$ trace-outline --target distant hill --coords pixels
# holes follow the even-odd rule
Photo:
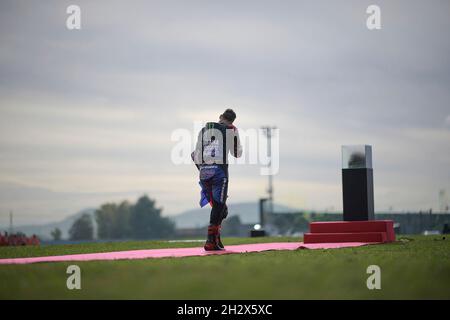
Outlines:
[[[189,210],[177,215],[169,217],[176,223],[176,228],[188,228],[203,227],[209,223],[210,207],[206,206],[205,208]],[[242,223],[247,224],[255,224],[259,222],[259,204],[256,202],[245,202],[228,205],[229,216],[236,215],[240,217]],[[294,209],[280,204],[274,204],[274,212],[285,212],[298,211]]]
[[[74,221],[82,215],[86,213],[90,215],[94,218],[95,209],[89,208],[83,210],[64,219],[58,222],[49,223],[40,225],[26,225],[14,227],[14,232],[22,232],[28,235],[37,234],[41,239],[45,240],[52,239],[51,233],[55,228],[59,228],[62,232],[62,238],[65,239],[69,237],[68,232]],[[94,227],[94,231],[96,228],[95,219],[93,219]],[[7,230],[7,228],[3,228],[0,230]]]
[[[59,228],[62,232],[62,238],[65,239],[69,238],[68,232],[74,221],[79,218],[82,214],[86,213],[92,216],[95,230],[97,226],[94,218],[95,208],[87,208],[58,222],[53,222],[40,225],[30,225],[16,226],[14,229],[15,232],[22,232],[28,235],[37,234],[42,240],[52,240],[51,233],[55,228]],[[205,226],[209,223],[210,207],[207,206],[203,208],[189,210],[173,216],[169,216],[176,224],[176,228],[192,228]],[[231,204],[228,206],[229,216],[238,215],[244,224],[255,224],[259,222],[259,204],[255,202],[245,202],[241,203]],[[296,211],[295,209],[279,204],[275,204],[274,207],[275,212],[287,212]],[[8,230],[4,226],[1,230]]]
[[[103,203],[114,202],[118,202],[124,200],[128,200],[133,202],[147,192],[143,191],[115,192],[68,192],[54,191],[49,189],[24,185],[0,180],[0,224],[4,227],[9,224],[9,212],[14,211],[14,225],[25,225],[48,224],[73,214],[86,208],[99,208]]]

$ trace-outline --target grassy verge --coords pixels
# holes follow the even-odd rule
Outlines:
[[[47,263],[28,265],[0,265],[0,299],[81,299],[286,299],[450,299],[450,239],[443,240],[442,236],[415,236],[390,244],[328,250],[274,251],[233,255],[199,257],[69,263]],[[200,246],[199,242],[189,243],[181,242],[173,243],[153,241],[59,246],[36,248],[0,248],[0,257],[11,257],[96,252],[154,248]],[[66,268],[71,264],[79,264],[82,274],[82,290],[68,290],[66,286]],[[367,266],[375,264],[381,267],[381,290],[367,290]],[[258,241],[299,241],[293,238],[245,238],[241,239],[226,239],[226,244],[251,243]]]

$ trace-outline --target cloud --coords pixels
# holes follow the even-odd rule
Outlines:
[[[242,130],[272,123],[280,128],[280,173],[275,177],[276,195],[280,200],[316,208],[340,208],[340,146],[344,144],[368,143],[373,145],[378,209],[388,208],[394,201],[396,208],[422,209],[435,206],[437,189],[448,186],[448,176],[442,175],[450,165],[448,146],[448,130],[442,126],[442,118],[449,127],[450,40],[441,33],[450,28],[449,3],[441,2],[432,6],[424,2],[380,1],[383,29],[372,32],[365,27],[366,3],[359,1],[334,2],[264,1],[227,2],[141,1],[78,1],[82,11],[82,31],[68,31],[65,27],[65,9],[71,1],[48,1],[34,4],[18,1],[3,1],[0,6],[0,180],[16,181],[61,192],[83,189],[93,193],[147,189],[157,194],[168,213],[190,208],[197,202],[196,173],[190,166],[175,166],[170,162],[171,134],[177,128],[192,130],[193,122],[215,120],[225,107],[233,107],[238,115],[236,123]],[[233,200],[255,200],[264,194],[266,179],[258,174],[258,166],[244,166],[231,168],[234,194]],[[431,155],[434,159],[432,167],[428,165]],[[412,203],[411,194],[418,200]]]

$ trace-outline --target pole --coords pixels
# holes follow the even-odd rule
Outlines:
[[[268,176],[268,190],[267,188],[269,203],[269,211],[271,215],[274,211],[273,206],[273,177],[271,168],[272,166],[272,154],[271,147],[272,129],[276,129],[276,127],[264,126],[262,128],[265,132],[267,139],[267,144],[269,160],[268,166],[270,173]]]
[[[9,231],[11,235],[13,232],[13,213],[14,212],[10,211],[10,224]]]

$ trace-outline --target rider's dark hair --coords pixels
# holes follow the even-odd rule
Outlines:
[[[226,109],[224,113],[222,115],[223,118],[231,123],[233,123],[236,118],[236,113],[231,109]]]

